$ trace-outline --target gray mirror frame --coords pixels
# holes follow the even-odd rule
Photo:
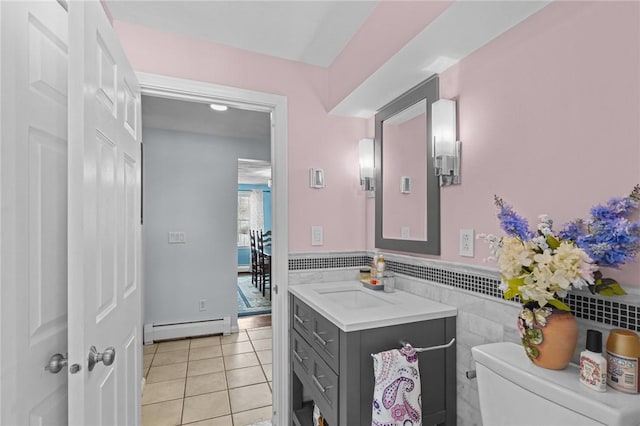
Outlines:
[[[375,248],[422,254],[439,255],[441,251],[440,220],[440,192],[439,181],[435,174],[433,159],[431,117],[431,104],[439,99],[439,79],[436,75],[419,84],[383,107],[375,116],[375,158],[376,172],[375,231]],[[423,241],[383,238],[383,209],[384,195],[382,190],[383,174],[383,160],[382,156],[383,138],[383,121],[423,99],[426,99],[427,107],[427,165],[427,240]]]

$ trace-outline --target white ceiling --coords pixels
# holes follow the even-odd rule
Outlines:
[[[348,1],[220,1],[190,1],[108,0],[107,5],[114,19],[206,40],[241,49],[324,67],[328,67],[351,39],[370,14],[377,2],[368,0]]]

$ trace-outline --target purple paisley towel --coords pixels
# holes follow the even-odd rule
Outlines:
[[[372,426],[421,426],[421,388],[417,354],[411,346],[408,345],[399,350],[395,349],[372,355],[374,360],[374,369],[375,383],[372,413]]]

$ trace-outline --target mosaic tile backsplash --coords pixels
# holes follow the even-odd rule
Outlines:
[[[468,272],[462,272],[448,269],[445,262],[442,267],[409,263],[396,260],[387,259],[387,268],[395,273],[448,286],[502,299],[502,293],[498,287],[500,282],[499,278]],[[572,292],[563,301],[569,305],[576,317],[605,324],[617,328],[624,328],[640,332],[639,305],[598,297],[593,297],[582,292]],[[324,269],[365,267],[370,265],[372,257],[367,255],[359,255],[345,255],[293,258],[289,258],[289,271],[297,271]]]

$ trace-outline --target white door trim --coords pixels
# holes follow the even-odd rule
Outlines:
[[[273,343],[273,396],[274,426],[290,424],[289,407],[289,388],[288,319],[289,315],[288,296],[288,169],[287,140],[288,130],[287,121],[288,113],[286,96],[160,75],[138,72],[137,75],[143,95],[147,95],[173,99],[207,102],[222,101],[227,104],[240,106],[245,109],[268,111],[272,114],[271,148],[272,158],[272,209],[273,249],[272,282],[277,283],[278,295],[273,292],[272,309]]]

